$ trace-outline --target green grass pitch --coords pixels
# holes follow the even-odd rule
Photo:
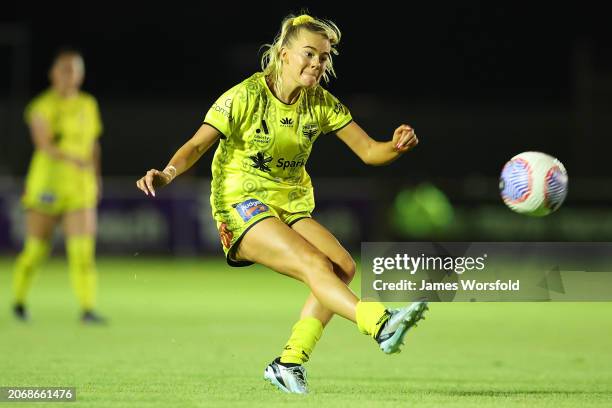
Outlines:
[[[311,393],[306,396],[284,395],[262,380],[264,366],[281,350],[308,291],[299,283],[261,267],[229,268],[220,259],[138,258],[99,258],[100,286],[100,311],[112,320],[108,327],[84,327],[77,322],[78,312],[63,258],[52,259],[41,271],[31,293],[30,308],[33,320],[26,325],[15,322],[9,312],[12,259],[0,258],[0,297],[4,305],[0,314],[0,386],[76,386],[77,403],[53,403],[52,407],[272,407],[276,406],[357,407],[612,407],[612,303],[478,303],[432,304],[427,319],[408,335],[403,353],[392,356],[382,354],[371,339],[358,333],[354,325],[336,316],[329,325],[308,364]],[[0,403],[1,407],[33,405]]]

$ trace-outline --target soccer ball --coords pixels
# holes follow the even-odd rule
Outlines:
[[[567,195],[568,177],[564,166],[559,160],[547,154],[539,152],[524,152],[515,156],[505,164],[501,173],[499,187],[503,201],[509,208],[518,213],[533,216],[545,216],[556,210],[561,206]]]

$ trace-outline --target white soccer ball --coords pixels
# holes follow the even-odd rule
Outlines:
[[[501,173],[499,186],[502,198],[505,204],[515,212],[531,216],[545,216],[558,209],[564,201],[567,195],[568,179],[566,169],[560,161],[550,155],[539,152],[525,152],[515,156],[505,164]]]

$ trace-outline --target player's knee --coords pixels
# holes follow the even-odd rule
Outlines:
[[[340,277],[345,283],[350,283],[353,279],[355,275],[356,271],[356,266],[355,262],[352,257],[348,253],[344,257],[337,262],[337,265],[341,274]]]
[[[305,282],[317,281],[321,277],[331,273],[333,274],[333,266],[329,258],[322,253],[314,250],[313,252],[306,254],[302,257],[302,272]]]

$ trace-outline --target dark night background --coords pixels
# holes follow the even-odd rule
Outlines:
[[[566,166],[574,185],[610,176],[609,156],[612,91],[612,40],[606,12],[579,2],[564,6],[552,3],[462,2],[458,4],[435,2],[386,3],[350,5],[337,3],[300,3],[276,2],[257,3],[204,2],[120,3],[91,2],[14,6],[2,14],[0,84],[2,131],[1,174],[23,176],[32,150],[21,114],[26,101],[45,87],[47,71],[53,52],[65,43],[82,49],[88,69],[84,89],[98,97],[106,130],[103,139],[104,175],[136,177],[149,168],[163,166],[177,147],[195,131],[215,97],[259,68],[260,45],[272,41],[285,14],[306,8],[314,15],[334,20],[344,33],[335,62],[339,77],[328,88],[350,108],[356,121],[378,140],[388,139],[395,127],[404,121],[414,126],[422,143],[411,155],[385,168],[367,168],[336,137],[320,138],[307,167],[313,177],[365,176],[407,180],[440,179],[450,183],[472,177],[496,178],[506,160],[524,150],[542,150],[559,158]],[[194,171],[197,176],[208,176],[212,153],[205,156]],[[608,187],[584,190],[596,198]]]

